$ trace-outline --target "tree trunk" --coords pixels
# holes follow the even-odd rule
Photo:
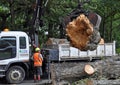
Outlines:
[[[113,79],[118,79],[120,76],[120,57],[115,57],[114,55],[114,57],[107,59],[103,60],[93,63],[94,68],[96,69],[96,73],[95,73],[94,77],[99,78]]]
[[[68,62],[65,62],[61,63],[55,63],[54,66],[54,70],[56,75],[56,79],[63,79],[78,78],[88,76],[93,74],[95,70],[94,70],[92,66],[86,63],[87,64],[83,63],[83,64],[78,63],[78,64],[73,62],[73,63]]]
[[[110,79],[116,79],[120,77],[120,58],[112,57],[113,58],[108,58],[104,60],[98,60],[94,62],[82,62],[84,61],[76,62],[68,62],[58,63],[54,63],[55,72],[56,76],[56,79],[67,79],[72,78],[72,79],[76,78],[80,79],[81,78],[90,76],[91,77],[97,79],[103,78]],[[90,74],[86,72],[85,67],[86,65],[94,67],[92,68],[93,70],[92,72],[94,73],[90,73]],[[95,73],[94,71],[95,69]],[[89,68],[88,70],[89,71]]]
[[[98,44],[99,44],[101,38],[100,35],[99,30],[98,32],[99,28],[98,29],[99,25],[97,27],[97,25],[95,26],[91,23],[89,18],[88,18],[83,14],[82,14],[79,16],[71,22],[69,22],[69,23],[66,27],[66,33],[70,41],[70,45],[72,45],[72,46],[77,48],[83,51],[90,50],[94,50],[96,49]],[[93,19],[95,18],[90,18]],[[100,20],[99,21],[100,23]]]

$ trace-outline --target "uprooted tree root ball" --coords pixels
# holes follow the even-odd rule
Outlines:
[[[87,50],[87,47],[86,47],[90,40],[90,36],[92,35],[93,31],[93,26],[90,22],[88,18],[83,14],[82,14],[79,16],[74,20],[67,25],[66,30],[67,36],[68,36],[70,40],[70,44],[74,47],[75,47],[81,50]]]

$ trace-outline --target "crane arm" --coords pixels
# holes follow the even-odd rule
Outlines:
[[[30,33],[31,41],[32,46],[39,47],[39,38],[38,37],[39,33],[39,29],[42,23],[41,17],[42,15],[43,9],[42,11],[43,7],[43,0],[36,0],[35,7],[34,8],[34,12],[31,25],[32,25],[30,29]]]

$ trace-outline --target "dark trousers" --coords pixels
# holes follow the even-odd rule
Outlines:
[[[42,67],[41,66],[38,66],[34,67],[34,75],[42,75]]]
[[[35,80],[40,80],[40,78],[41,80],[40,75],[42,75],[42,67],[41,66],[38,66],[34,67],[34,80],[37,81]]]

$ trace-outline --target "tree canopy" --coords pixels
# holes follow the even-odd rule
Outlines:
[[[107,0],[109,1],[103,0],[90,0],[90,2],[85,4],[84,5],[84,10],[88,11],[92,11],[97,13],[98,14],[102,17],[102,21],[100,27],[100,32],[101,36],[105,39],[105,42],[112,42],[114,39],[117,43],[117,47],[120,47],[119,43],[120,43],[120,23],[120,8],[119,10],[120,5],[120,1],[118,0]],[[35,4],[35,0],[0,0],[0,29],[2,30],[7,27],[8,28],[11,30],[16,30],[25,31],[29,30],[30,26],[29,28],[34,12],[33,14]],[[75,9],[80,1],[86,1],[84,0],[42,0],[44,1],[43,8],[43,12],[42,17],[43,23],[44,21],[43,27],[41,27],[39,31],[40,33],[40,41],[41,43],[45,42],[46,36],[44,33],[46,32],[44,31],[48,31],[49,35],[47,36],[51,37],[55,37],[60,38],[62,29],[61,30],[60,25],[62,18],[69,14],[71,11]]]

